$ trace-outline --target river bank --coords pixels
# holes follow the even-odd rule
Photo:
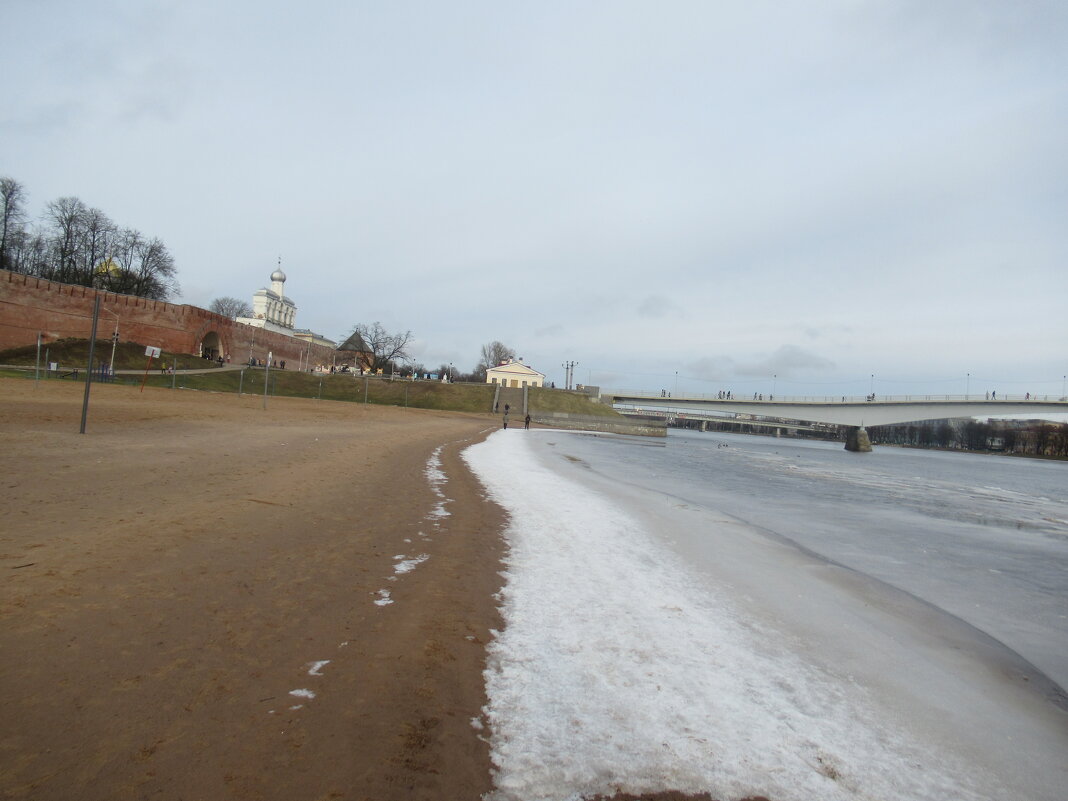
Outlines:
[[[0,453],[5,521],[0,538],[0,676],[8,701],[0,727],[0,796],[13,799],[294,798],[402,799],[475,798],[491,788],[487,747],[471,724],[484,703],[484,645],[500,623],[495,605],[502,516],[457,456],[497,422],[484,416],[275,398],[264,411],[261,398],[94,385],[86,436],[78,434],[83,386],[0,380]]]
[[[857,457],[830,444],[731,435],[670,434],[664,442],[554,431],[503,431],[466,450],[465,458],[511,516],[502,603],[505,628],[491,645],[487,682],[498,801],[609,795],[614,786],[640,792],[666,787],[723,798],[766,796],[782,801],[878,799],[1011,798],[1058,801],[1068,777],[1061,756],[1068,744],[1063,691],[1036,664],[1056,675],[1063,660],[1063,627],[1064,487],[1055,464],[1004,462],[995,476],[990,460],[893,452]]]

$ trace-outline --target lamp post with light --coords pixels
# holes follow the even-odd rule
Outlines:
[[[273,351],[268,351],[265,368],[263,408],[267,409],[267,400],[270,368],[273,357]]]
[[[112,346],[111,357],[109,367],[109,375],[114,377],[114,362],[117,343],[119,335],[119,315],[103,306],[103,310],[116,318],[115,327],[112,336]]]

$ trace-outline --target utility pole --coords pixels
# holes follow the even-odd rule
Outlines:
[[[92,368],[95,342],[97,331],[99,314],[101,306],[101,299],[99,294],[96,294],[88,352],[88,358],[84,392],[83,404],[81,418],[80,433],[85,435],[86,427],[87,413],[90,394],[90,388],[92,381]]]
[[[574,372],[574,367],[579,363],[576,361],[568,361],[560,365],[565,368],[565,389],[571,390]]]

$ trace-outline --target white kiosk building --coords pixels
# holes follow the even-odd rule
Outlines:
[[[495,367],[487,368],[486,383],[497,384],[507,387],[525,387],[529,386],[538,387],[544,386],[545,375],[524,364],[519,360],[512,359]]]

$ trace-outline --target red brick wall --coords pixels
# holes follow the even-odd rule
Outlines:
[[[190,305],[179,305],[55,282],[0,270],[0,350],[35,343],[40,332],[44,343],[63,338],[89,338],[95,297],[102,297],[97,340],[107,340],[114,330],[117,315],[120,341],[161,347],[164,351],[200,355],[206,338],[210,344],[217,335],[223,355],[229,354],[232,362],[246,362],[250,356],[264,360],[270,350],[276,360],[286,360],[290,369],[296,368],[298,363],[331,364],[335,351],[331,347],[311,344],[309,357],[307,344],[291,337],[238,323],[224,316]]]

